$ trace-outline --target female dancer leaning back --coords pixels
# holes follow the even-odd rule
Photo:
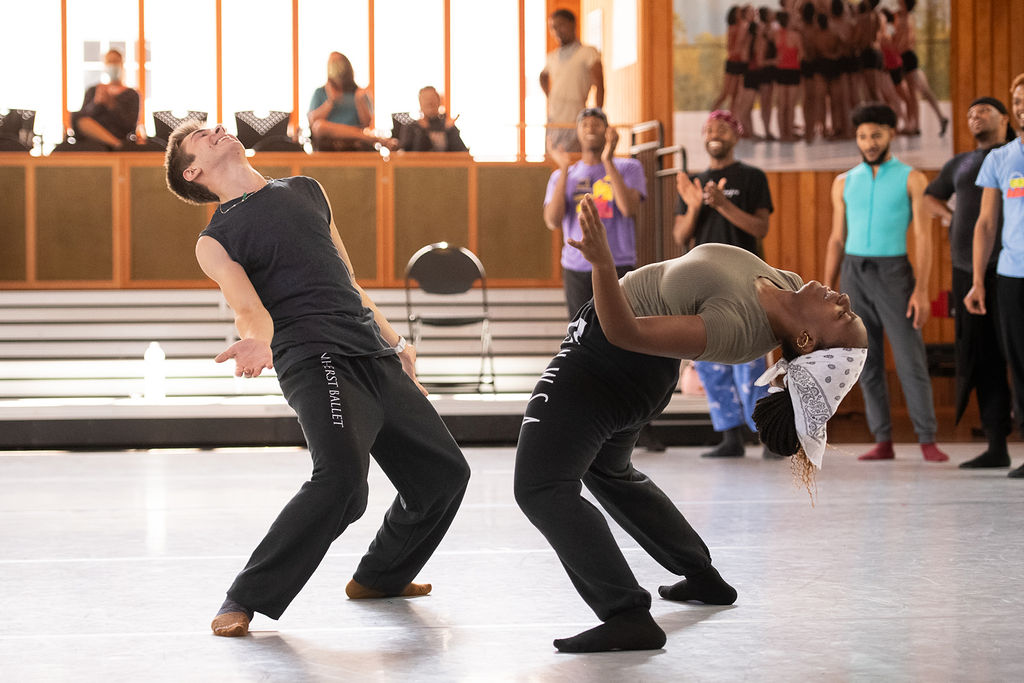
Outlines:
[[[656,561],[683,580],[658,590],[663,599],[724,605],[734,603],[737,593],[712,566],[708,548],[671,501],[650,479],[632,467],[630,456],[641,428],[665,408],[675,388],[681,357],[739,364],[763,355],[781,344],[785,359],[765,376],[789,367],[788,391],[777,391],[761,401],[759,428],[770,449],[821,465],[826,422],[859,375],[866,353],[867,335],[862,321],[851,312],[849,298],[812,281],[804,285],[798,275],[773,268],[745,250],[722,244],[701,245],[680,258],[645,266],[618,280],[605,232],[592,199],[588,195],[581,204],[582,239],[570,242],[593,264],[594,299],[583,306],[570,324],[568,336],[538,382],[526,410],[519,438],[515,469],[515,496],[520,507],[553,547],[577,590],[604,624],[569,638],[554,640],[556,649],[566,652],[659,649],[667,638],[650,614],[651,595],[638,584],[601,513],[580,495],[582,482],[609,513]],[[769,418],[765,421],[765,404],[775,404]]]

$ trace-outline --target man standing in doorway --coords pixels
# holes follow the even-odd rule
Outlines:
[[[1001,211],[996,224],[996,246],[985,265],[986,314],[972,315],[967,311],[964,299],[972,284],[972,252],[975,226],[979,215],[983,190],[976,182],[981,165],[991,151],[1013,139],[1015,133],[1009,128],[1007,108],[1000,100],[990,97],[980,97],[971,103],[967,112],[967,125],[976,141],[976,149],[956,155],[944,165],[938,176],[925,189],[925,204],[931,213],[948,224],[952,266],[952,294],[955,307],[956,389],[956,422],[960,420],[967,406],[972,389],[976,390],[981,422],[988,441],[987,451],[959,466],[966,469],[1008,467],[1010,463],[1006,438],[1012,430],[1011,411],[1012,404],[1005,359],[1000,342],[996,303],[996,267],[999,254],[999,235],[1002,226]],[[951,210],[946,202],[956,194],[955,209]]]
[[[578,40],[576,16],[570,10],[558,9],[552,13],[549,19],[549,30],[560,46],[548,54],[545,67],[540,74],[540,84],[547,98],[547,149],[552,150],[561,149],[568,152],[581,152],[574,124],[579,111],[585,108],[590,91],[594,89],[594,104],[598,109],[604,106],[604,87],[603,68],[600,54],[596,48],[584,45]]]
[[[897,116],[887,104],[870,104],[856,108],[852,117],[857,143],[864,162],[835,178],[831,193],[833,209],[832,228],[827,246],[823,284],[833,289],[841,285],[851,298],[854,312],[864,320],[869,336],[867,360],[860,379],[868,425],[876,445],[859,460],[893,460],[892,424],[884,354],[884,336],[888,337],[910,416],[925,460],[938,463],[949,459],[935,444],[937,425],[922,329],[929,316],[930,302],[928,286],[932,257],[929,216],[922,201],[927,180],[924,174],[892,157],[889,147],[896,133]],[[915,249],[912,268],[907,252],[907,229],[913,229]]]
[[[734,159],[734,148],[743,134],[743,127],[729,111],[717,110],[711,113],[703,129],[705,148],[710,158],[709,168],[692,178],[681,172],[677,178],[678,196],[673,234],[675,242],[685,250],[705,243],[722,243],[740,247],[761,257],[760,240],[768,233],[770,213],[774,210],[765,172]],[[723,436],[721,443],[702,457],[742,457],[744,453],[743,424],[756,431],[752,416],[755,403],[767,393],[767,387],[755,387],[754,383],[765,370],[766,362],[764,357],[739,365],[697,361],[693,363],[707,395],[713,428]],[[774,457],[770,450],[765,449],[764,457]]]
[[[998,211],[1002,208],[1003,222],[1000,251],[996,271],[996,300],[999,306],[998,315],[1015,394],[1017,426],[1024,430],[1024,417],[1020,408],[1024,401],[1024,128],[1021,137],[991,152],[983,163],[976,183],[983,188],[980,214],[975,228],[973,250],[973,284],[965,300],[967,310],[974,314],[987,313],[986,286],[983,273],[997,239]],[[1024,72],[1015,78],[1011,86],[1012,113],[1020,128],[1024,123]],[[1024,478],[1024,464],[1008,472],[1010,478]]]

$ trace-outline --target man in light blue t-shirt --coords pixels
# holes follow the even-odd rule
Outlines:
[[[969,312],[981,315],[986,314],[984,270],[994,246],[1000,205],[1003,217],[1001,248],[996,269],[996,302],[1007,362],[1010,367],[1016,406],[1014,412],[1019,427],[1024,431],[1024,415],[1021,408],[1024,391],[1024,131],[1021,137],[989,153],[982,165],[976,182],[983,190],[980,214],[975,227],[973,247],[973,284],[964,301]],[[1024,122],[1024,74],[1019,74],[1011,84],[1012,112],[1020,127]],[[1024,464],[1008,472],[1010,478],[1024,478]]]

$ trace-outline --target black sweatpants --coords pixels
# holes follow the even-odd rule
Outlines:
[[[366,510],[368,492],[367,477],[371,454],[399,492],[353,576],[360,584],[387,593],[398,593],[414,579],[444,536],[461,502],[469,477],[469,465],[435,410],[403,370],[397,356],[373,358],[326,354],[299,362],[278,378],[285,397],[297,414],[313,461],[312,475],[281,512],[228,591],[230,599],[277,620],[321,562],[333,541]]]
[[[712,564],[708,548],[671,501],[650,479],[632,466],[631,455],[641,428],[664,410],[677,383],[680,361],[625,351],[608,343],[601,330],[591,303],[585,304],[569,327],[570,333],[538,382],[526,410],[518,442],[515,470],[515,495],[519,506],[553,547],[578,592],[602,621],[634,607],[650,608],[651,595],[638,584],[600,511],[580,495],[583,483],[611,516],[660,564],[677,575],[697,573]]]
[[[1007,376],[1007,364],[1003,353],[997,298],[997,284],[994,268],[985,275],[986,315],[975,315],[968,312],[963,300],[972,285],[972,273],[954,268],[952,274],[952,290],[955,306],[956,383],[957,387],[956,416],[958,422],[968,403],[972,387],[976,392],[981,422],[988,438],[1004,438],[1011,433],[1011,394]]]
[[[593,298],[592,271],[578,271],[563,268],[563,287],[568,309],[569,320],[573,319],[581,307]],[[616,266],[616,275],[620,278],[634,269],[634,265]]]
[[[1024,278],[996,275],[998,313],[1004,346],[1006,360],[1009,367],[1013,388],[1016,425],[1024,435]]]

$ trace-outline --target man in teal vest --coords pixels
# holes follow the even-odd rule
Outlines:
[[[876,446],[859,458],[863,460],[893,460],[892,427],[886,374],[883,333],[888,337],[908,410],[925,460],[938,463],[949,459],[935,444],[936,420],[921,328],[929,317],[928,281],[932,258],[929,215],[922,200],[927,183],[925,175],[894,158],[888,148],[895,135],[897,118],[892,108],[882,104],[859,106],[852,117],[863,162],[835,179],[831,193],[833,209],[832,228],[827,247],[823,283],[833,290],[841,285],[851,298],[854,312],[864,320],[869,336],[867,361],[860,379],[868,425]],[[914,243],[913,266],[907,252],[907,229],[913,229]]]

